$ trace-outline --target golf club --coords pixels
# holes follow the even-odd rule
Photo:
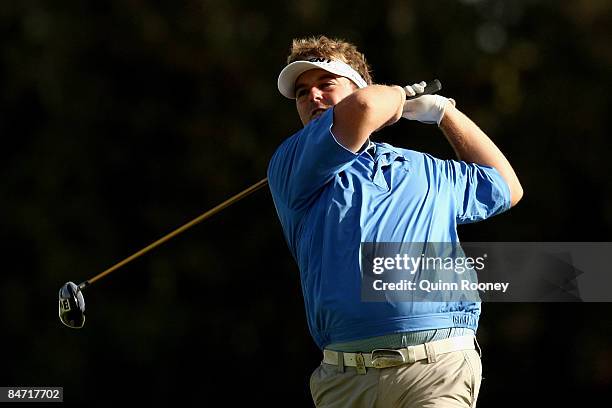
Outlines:
[[[189,222],[178,228],[137,252],[114,265],[97,275],[77,285],[69,281],[60,288],[59,293],[59,316],[62,323],[68,327],[73,328],[83,328],[85,321],[85,303],[82,291],[93,283],[171,239],[190,228],[212,216],[236,202],[267,185],[269,179],[265,178],[206,212]],[[405,98],[408,100],[417,98],[423,95],[436,93],[442,88],[439,80],[435,79],[427,83],[423,93]]]
[[[59,291],[59,316],[62,323],[71,328],[83,328],[85,321],[85,303],[82,291],[93,283],[137,258],[145,254],[160,245],[199,223],[207,219],[236,202],[267,185],[268,180],[265,178],[206,212],[189,222],[176,229],[144,248],[114,265],[97,275],[77,285],[72,282],[68,282],[61,287]]]
[[[423,93],[420,93],[413,96],[408,96],[407,95],[406,100],[410,100],[415,99],[423,95],[425,95],[434,94],[442,89],[442,87],[441,83],[438,79],[434,79],[434,80],[427,82],[425,87]]]

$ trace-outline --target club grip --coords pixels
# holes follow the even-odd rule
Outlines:
[[[407,96],[405,100],[409,100],[417,98],[423,95],[435,94],[436,93],[442,89],[442,87],[441,82],[437,79],[435,79],[431,81],[428,81],[424,89],[424,92],[413,96]]]

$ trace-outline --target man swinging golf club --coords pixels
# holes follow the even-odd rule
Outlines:
[[[361,298],[360,244],[364,242],[459,242],[457,224],[480,221],[509,209],[522,198],[522,188],[509,162],[483,131],[455,107],[454,101],[438,95],[425,95],[407,100],[422,93],[426,84],[422,82],[411,86],[386,86],[373,84],[365,58],[352,43],[320,36],[294,40],[287,65],[278,76],[278,89],[282,95],[295,101],[298,114],[304,127],[281,144],[273,155],[268,168],[269,185],[288,246],[299,267],[308,325],[315,342],[323,351],[323,362],[312,374],[310,384],[313,399],[317,407],[472,407],[476,404],[481,378],[481,360],[475,337],[481,309],[481,302],[364,302]],[[402,118],[437,125],[455,151],[460,161],[440,160],[429,155],[369,140],[372,133],[393,125]]]

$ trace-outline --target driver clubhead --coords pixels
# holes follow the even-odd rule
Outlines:
[[[59,289],[59,316],[62,323],[71,328],[83,328],[85,321],[85,304],[83,294],[77,285],[72,282],[68,282]]]

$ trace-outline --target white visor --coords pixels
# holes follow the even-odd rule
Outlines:
[[[295,99],[295,81],[302,73],[308,70],[317,68],[325,70],[331,73],[345,77],[349,79],[353,82],[360,88],[364,88],[368,85],[363,78],[351,67],[347,64],[341,61],[328,59],[320,57],[311,57],[304,60],[296,61],[289,64],[280,72],[278,79],[278,88],[281,94],[286,97],[291,99]]]

